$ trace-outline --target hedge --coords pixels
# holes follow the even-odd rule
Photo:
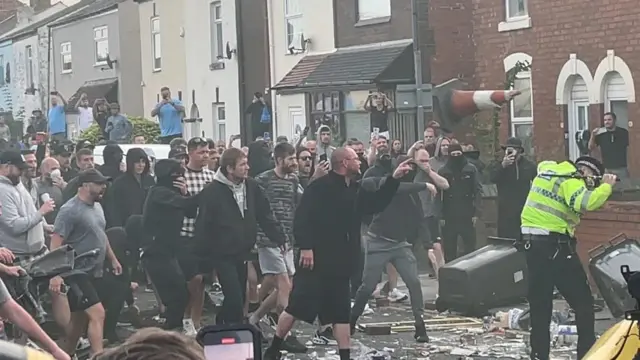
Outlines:
[[[153,121],[140,117],[128,117],[133,126],[133,137],[141,135],[145,137],[147,143],[158,143],[159,141],[160,131],[159,124]],[[98,124],[94,122],[91,126],[80,135],[78,139],[85,140],[89,140],[92,144],[97,144],[101,137],[101,132]]]

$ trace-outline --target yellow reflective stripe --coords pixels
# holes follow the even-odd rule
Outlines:
[[[564,199],[555,193],[540,187],[536,186],[532,186],[531,191],[551,200],[555,201],[566,206],[566,204],[564,204]]]
[[[564,221],[571,226],[576,226],[577,222],[570,218],[569,215],[548,205],[542,204],[528,198],[525,205],[530,207],[552,215]]]

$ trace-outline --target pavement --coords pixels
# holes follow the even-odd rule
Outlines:
[[[470,359],[528,359],[527,348],[528,332],[516,330],[504,330],[486,331],[483,327],[483,319],[466,318],[456,314],[446,313],[439,314],[435,311],[425,310],[425,321],[429,329],[430,344],[417,344],[413,338],[413,329],[398,328],[398,332],[393,332],[389,335],[369,335],[359,332],[353,337],[352,350],[352,358],[356,360],[406,359],[437,360]],[[309,350],[306,354],[286,354],[285,359],[294,360],[339,360],[335,347],[314,346],[310,340],[316,327],[303,323],[297,323],[293,331],[299,340],[308,346]],[[388,306],[377,307],[372,303],[373,314],[361,317],[360,324],[385,323],[407,321],[412,325],[412,317],[408,299],[401,303],[393,303]],[[136,293],[136,303],[144,313],[151,314],[157,307],[153,294],[139,289]],[[435,301],[437,292],[437,281],[426,274],[420,276],[425,302]],[[552,350],[552,359],[576,359],[575,344],[555,346]],[[617,321],[605,310],[596,314],[596,331],[600,334]],[[118,328],[120,335],[125,337],[135,331],[131,326]],[[490,312],[507,311],[511,308],[526,309],[526,304],[515,304],[511,307],[495,309]],[[203,324],[213,323],[213,312],[205,312]],[[562,310],[568,307],[563,300],[557,300],[553,307]],[[273,330],[263,327],[266,336],[270,338]],[[398,287],[402,291],[409,293],[401,282]]]

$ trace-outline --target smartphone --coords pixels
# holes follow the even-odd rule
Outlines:
[[[325,154],[323,154],[319,156],[319,160],[322,161],[327,161],[328,159],[327,155]]]
[[[607,132],[607,129],[604,127],[600,127],[596,133],[596,135],[599,135]]]
[[[249,359],[258,360],[262,360],[261,337],[260,333],[254,326],[247,324],[239,324],[235,325],[218,325],[208,326],[200,330],[196,339],[204,348],[204,352],[206,360],[245,360]]]
[[[270,138],[270,133],[268,132],[264,132],[263,137],[265,141],[268,141],[272,138]]]

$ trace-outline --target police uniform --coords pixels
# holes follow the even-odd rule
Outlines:
[[[555,286],[574,310],[579,334],[578,347],[578,360],[586,354],[595,341],[593,301],[586,274],[576,252],[575,230],[583,213],[601,208],[612,193],[612,186],[604,183],[589,191],[584,179],[570,176],[579,175],[576,165],[587,165],[598,177],[604,173],[604,168],[598,160],[590,157],[580,157],[575,164],[568,161],[560,163],[545,160],[538,165],[537,175],[533,182],[521,215],[521,223],[522,238],[529,274],[529,286],[528,297],[531,319],[531,359],[548,360],[550,347],[550,319],[553,308],[553,291]]]

